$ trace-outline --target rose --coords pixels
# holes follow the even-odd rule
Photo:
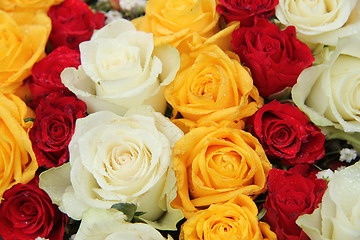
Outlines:
[[[180,235],[180,239],[187,239],[191,240],[204,239],[220,239],[218,240],[227,239],[272,239],[272,240],[277,239],[275,234],[270,229],[267,223],[259,222],[257,218],[258,210],[256,205],[250,197],[241,194],[223,204],[213,204],[208,209],[197,212],[182,225]]]
[[[99,12],[94,14],[86,3],[80,0],[66,0],[59,5],[51,7],[48,14],[52,21],[52,28],[49,40],[54,48],[61,46],[66,46],[73,49],[78,49],[79,43],[86,41],[90,39],[95,29],[99,29],[104,26],[105,20],[105,15]]]
[[[75,236],[74,240],[84,240],[88,239],[97,240],[125,239],[138,240],[164,240],[164,238],[156,229],[151,226],[147,224],[141,223],[130,223],[125,221],[126,217],[123,213],[115,209],[100,209],[90,208],[84,212],[80,227],[78,231]],[[172,239],[170,236],[168,240]]]
[[[297,39],[294,27],[289,27],[282,31],[279,30],[277,26],[273,24],[267,19],[256,19],[253,27],[241,27],[233,32],[233,37],[231,43],[235,53],[239,55],[241,60],[246,66],[250,68],[254,81],[254,85],[259,89],[260,95],[266,98],[275,93],[279,92],[287,87],[292,87],[296,82],[298,76],[304,69],[310,66],[314,59],[309,48]]]
[[[153,106],[156,111],[165,112],[166,106],[166,101],[163,95],[163,88],[173,80],[179,67],[179,58],[177,50],[169,46],[153,47],[152,34],[141,32],[136,30],[132,23],[124,19],[120,19],[111,23],[94,34],[91,41],[80,43],[81,61],[82,64],[77,71],[75,68],[68,68],[63,71],[61,75],[62,81],[68,88],[87,104],[89,114],[90,113],[101,110],[110,110],[122,116],[127,109],[133,106],[144,104]]]
[[[274,100],[259,109],[249,123],[252,126],[251,133],[258,138],[269,158],[278,159],[285,165],[295,165],[301,163],[305,163],[310,164],[314,163],[323,157],[325,153],[324,145],[325,137],[321,132],[319,128],[310,122],[307,116],[295,106],[290,104],[282,104]]]
[[[179,0],[170,0],[166,1],[160,0],[149,0],[146,5],[145,12],[145,16],[133,20],[134,24],[139,31],[153,33],[155,38],[155,46],[166,44],[169,44],[174,47],[177,47],[180,42],[185,38],[197,33],[202,37],[209,38],[220,30],[218,25],[219,15],[216,11],[216,0],[210,0],[206,1],[198,0],[191,1]]]
[[[321,206],[311,214],[305,214],[299,217],[296,222],[309,236],[312,239],[331,239],[335,240],[346,239],[358,239],[360,236],[359,230],[360,226],[360,218],[359,214],[360,204],[360,193],[359,189],[360,175],[360,162],[358,162],[342,170],[336,171],[329,183],[326,191],[322,199]]]
[[[349,36],[357,33],[360,25],[360,17],[359,13],[360,7],[360,2],[356,0],[341,0],[333,2],[323,1],[312,1],[300,0],[295,3],[293,1],[285,0],[280,0],[278,5],[276,7],[276,16],[282,24],[287,26],[291,25],[296,27],[300,39],[310,42],[315,43],[319,42],[328,45],[336,45],[339,38]]]
[[[262,99],[258,94],[257,90],[253,85],[252,79],[248,70],[241,66],[239,58],[233,53],[229,51],[225,52],[220,49],[217,45],[209,44],[189,54],[185,54],[181,55],[182,60],[180,69],[173,82],[166,87],[164,94],[166,99],[173,109],[173,117],[180,113],[184,117],[175,121],[179,126],[184,124],[184,128],[190,128],[206,124],[218,123],[222,125],[230,125],[237,124],[240,129],[244,127],[243,118],[253,115],[263,103]]]
[[[249,26],[253,25],[255,17],[268,18],[275,14],[275,6],[280,2],[277,0],[267,0],[247,1],[241,0],[243,1],[227,0],[219,0],[219,4],[216,9],[219,13],[224,16],[227,22],[234,21],[240,21],[242,26]]]
[[[0,9],[7,11],[34,11],[41,10],[45,12],[47,12],[50,7],[50,6],[58,4],[62,2],[64,0],[50,0],[46,1],[40,0],[30,0],[32,1],[26,0],[2,0],[0,3]]]
[[[0,11],[0,16],[1,20],[0,25],[0,42],[1,50],[0,73],[0,88],[2,93],[13,93],[17,88],[21,86],[24,79],[31,75],[31,69],[34,63],[40,59],[44,54],[45,46],[50,32],[51,26],[50,20],[45,13],[39,12],[21,12],[7,13],[1,10]]]
[[[55,204],[52,204],[50,197],[43,190],[38,187],[38,180],[37,178],[26,184],[17,184],[5,192],[3,196],[4,200],[0,203],[0,234],[4,240],[23,240],[34,239],[38,237],[48,238],[52,240],[62,240],[67,219],[66,215],[60,212]]]
[[[21,99],[14,95],[10,94],[2,94],[0,91],[0,130],[1,134],[0,141],[0,199],[5,191],[18,183],[27,183],[33,178],[38,167],[34,153],[27,133],[32,126],[33,125],[31,121],[24,121],[34,117],[34,113],[26,105]]]
[[[70,164],[66,163],[57,169],[53,168],[43,173],[40,177],[40,187],[46,190],[54,202],[60,205],[60,209],[74,219],[80,219],[83,212],[90,207],[108,209],[114,204],[120,202],[131,202],[138,205],[138,211],[147,212],[142,217],[149,221],[159,221],[151,223],[158,228],[176,229],[176,222],[183,218],[181,211],[172,209],[168,206],[176,193],[176,181],[174,173],[171,169],[171,151],[174,143],[182,136],[182,132],[166,118],[161,114],[143,107],[138,110],[131,110],[125,117],[121,117],[111,112],[106,111],[98,112],[77,120],[75,132],[69,145],[70,157]]]
[[[172,207],[181,209],[187,218],[196,212],[201,208],[207,207],[211,204],[225,202],[240,194],[248,195],[254,197],[261,193],[266,191],[266,178],[271,166],[260,144],[255,137],[245,131],[228,127],[199,127],[192,130],[177,142],[173,150],[173,161],[177,182],[178,193],[176,198],[172,203]]]
[[[308,238],[304,232],[297,226],[295,222],[298,216],[304,214],[313,212],[315,208],[317,208],[326,189],[326,181],[322,179],[317,179],[313,177],[315,175],[301,175],[299,173],[307,172],[311,174],[311,171],[307,171],[303,169],[304,165],[299,168],[295,167],[288,171],[277,169],[270,170],[268,177],[268,195],[265,204],[262,206],[267,209],[267,211],[264,217],[264,221],[268,223],[273,231],[275,232],[279,240],[292,240],[299,239],[304,240]]]
[[[69,67],[77,67],[81,64],[80,59],[80,53],[65,46],[61,46],[52,51],[52,52],[39,62],[35,63],[32,69],[32,76],[29,82],[30,89],[32,94],[32,98],[31,105],[35,108],[39,103],[41,99],[47,95],[52,92],[57,91],[67,93],[70,91],[62,84],[61,80],[60,75],[64,68]]]
[[[74,96],[66,96],[59,92],[54,92],[41,100],[36,110],[36,117],[33,128],[30,130],[29,135],[37,161],[39,166],[45,166],[48,168],[59,166],[68,161],[69,156],[68,145],[74,132],[76,119],[85,117],[86,105],[83,101],[79,100]]]
[[[298,79],[298,83],[294,87],[292,91],[292,96],[293,100],[298,107],[307,114],[314,123],[319,126],[332,126],[347,132],[360,132],[360,106],[359,93],[360,75],[359,71],[360,63],[360,53],[357,49],[360,38],[360,33],[359,35],[341,40],[335,51],[331,51],[327,48],[324,49],[325,60],[322,64],[308,68],[301,73]]]

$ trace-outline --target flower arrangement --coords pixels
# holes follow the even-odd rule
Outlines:
[[[246,0],[132,0],[1,0],[0,7],[0,153],[0,239],[8,240],[49,239],[127,239],[179,239],[183,240],[212,239],[289,239],[293,240],[360,239],[360,165],[359,161],[360,139],[360,0],[321,1]]]

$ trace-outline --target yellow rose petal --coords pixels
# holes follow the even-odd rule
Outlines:
[[[44,12],[16,12],[10,13],[0,10],[0,51],[1,55],[0,60],[0,92],[5,93],[14,93],[18,87],[20,87],[24,79],[31,75],[31,69],[35,62],[41,59],[45,54],[45,48],[51,28],[51,20]]]
[[[21,99],[14,95],[10,94],[7,95],[0,93],[0,174],[0,199],[5,191],[15,184],[20,183],[27,183],[33,178],[38,167],[32,147],[31,141],[29,140],[28,133],[32,125],[32,121],[25,122],[25,118],[34,118],[35,116],[33,112],[26,105]]]
[[[61,4],[60,3],[64,0],[1,0],[0,3],[0,9],[7,11],[32,11],[43,10],[41,11],[47,12],[49,8],[53,5]]]
[[[193,127],[208,125],[212,123],[227,126],[234,126],[243,127],[245,118],[254,114],[263,104],[263,100],[259,95],[258,90],[254,87],[252,78],[248,70],[242,66],[237,55],[229,51],[225,52],[217,45],[211,44],[190,53],[181,55],[181,67],[173,82],[166,87],[164,94],[166,99],[173,109],[173,117],[180,113],[184,119],[177,120],[185,131]]]
[[[257,215],[258,212],[257,207],[253,201],[248,197],[244,195],[238,195],[238,196],[223,204],[213,204],[208,209],[199,211],[189,218],[182,226],[180,234],[180,239],[194,240],[203,239],[217,239],[222,240],[237,239],[250,240],[254,239],[258,240],[265,239],[277,239],[275,234],[268,229],[265,223],[258,222]]]
[[[189,217],[200,209],[208,206],[213,203],[225,202],[240,194],[242,194],[254,197],[266,190],[266,178],[271,167],[263,149],[256,138],[245,131],[228,127],[200,127],[193,129],[176,143],[173,150],[173,165],[177,180],[178,195],[172,203],[172,207],[181,209],[186,217]]]

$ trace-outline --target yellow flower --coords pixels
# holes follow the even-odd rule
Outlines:
[[[271,166],[262,147],[256,138],[249,133],[242,130],[226,127],[219,128],[213,127],[201,127],[193,129],[176,143],[173,150],[173,167],[175,171],[177,182],[178,193],[176,198],[172,203],[172,207],[181,209],[187,218],[200,209],[206,207],[213,203],[225,202],[240,194],[248,195],[255,197],[259,194],[266,191],[266,179]]]
[[[197,33],[203,37],[210,37],[220,30],[218,25],[219,15],[216,11],[216,0],[149,0],[147,3],[145,11],[146,12],[145,16],[132,21],[139,31],[150,32],[154,34],[155,45],[169,44],[175,47],[186,37],[195,33]]]
[[[254,85],[248,69],[244,68],[241,64],[238,56],[232,52],[228,51],[224,52],[221,48],[214,44],[210,44],[191,53],[181,55],[181,65],[180,69],[172,83],[167,86],[164,93],[166,99],[173,109],[173,116],[180,112],[184,119],[178,119],[173,122],[186,132],[190,128],[217,123],[224,126],[232,126],[235,124],[239,128],[243,128],[244,124],[243,119],[252,115],[263,105],[263,100],[259,95],[258,91]]]
[[[30,11],[35,10],[33,11],[39,10],[43,10],[41,11],[47,12],[49,8],[53,5],[61,4],[60,3],[65,0],[1,0],[0,3],[0,9],[7,11]]]
[[[0,171],[0,200],[5,190],[18,183],[28,183],[33,177],[38,167],[32,147],[31,141],[29,140],[28,133],[33,124],[33,121],[23,121],[27,118],[34,118],[35,114],[26,105],[20,98],[12,94],[4,94],[0,93]]]
[[[51,28],[51,19],[43,12],[14,12],[10,13],[0,10],[0,88],[0,92],[5,93],[13,93],[22,84],[23,80],[31,74],[31,69],[35,62],[45,55],[44,51]]]
[[[199,211],[186,221],[182,226],[180,235],[180,239],[191,240],[206,239],[229,240],[239,240],[237,239],[248,240],[277,239],[276,234],[271,231],[269,226],[265,223],[258,221],[257,217],[258,211],[256,204],[252,200],[252,199],[244,195],[239,195],[225,204],[217,204],[211,205],[208,209]]]

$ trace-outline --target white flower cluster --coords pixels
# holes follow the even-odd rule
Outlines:
[[[340,156],[339,160],[343,162],[345,161],[349,163],[357,157],[357,151],[355,149],[343,148],[340,152]]]
[[[119,4],[121,8],[121,9],[126,10],[133,12],[138,12],[138,10],[144,10],[147,2],[147,0],[119,0]]]
[[[105,13],[106,18],[105,25],[107,25],[112,22],[123,17],[121,13],[119,11],[115,10],[111,10]]]
[[[317,178],[319,179],[323,179],[327,181],[330,181],[332,178],[334,174],[334,172],[330,169],[326,169],[328,170],[319,171],[316,175]]]

